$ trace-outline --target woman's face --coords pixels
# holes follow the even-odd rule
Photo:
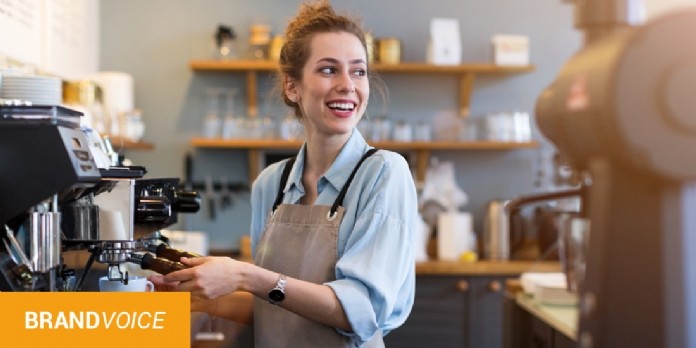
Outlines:
[[[294,97],[302,110],[303,117],[302,121],[305,127],[307,138],[344,136],[347,138],[364,113],[369,96],[369,87],[367,71],[366,53],[359,39],[352,34],[344,32],[318,33],[311,40],[310,50],[311,54],[303,69],[302,81],[290,81],[286,86],[286,92],[291,101]]]

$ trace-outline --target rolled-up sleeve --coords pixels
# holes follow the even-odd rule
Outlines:
[[[413,249],[413,240],[416,218],[418,213],[415,187],[407,164],[401,156],[395,153],[379,152],[383,160],[365,161],[366,171],[362,176],[356,178],[351,186],[358,185],[361,189],[354,191],[353,201],[345,205],[354,205],[356,210],[352,226],[341,226],[352,229],[347,236],[344,249],[336,265],[337,280],[326,284],[333,289],[342,305],[353,330],[352,334],[338,330],[359,345],[378,333],[385,335],[405,321],[412,308],[415,290],[415,265]],[[349,225],[351,221],[343,221]]]

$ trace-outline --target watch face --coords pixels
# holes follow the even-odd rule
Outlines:
[[[269,300],[273,303],[278,303],[282,301],[284,299],[285,295],[282,290],[278,289],[274,289],[270,291],[268,295],[269,296]]]

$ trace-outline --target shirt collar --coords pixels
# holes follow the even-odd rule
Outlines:
[[[347,181],[353,169],[362,157],[364,153],[368,151],[369,146],[357,129],[354,129],[351,135],[346,143],[340,151],[334,162],[329,169],[323,176],[337,191],[341,189]],[[287,193],[294,185],[299,188],[303,187],[301,183],[306,150],[306,143],[301,147],[294,165],[290,173],[284,192]]]

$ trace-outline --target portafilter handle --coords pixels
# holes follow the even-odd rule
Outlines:
[[[176,262],[169,260],[163,258],[155,257],[151,254],[147,253],[141,255],[133,253],[130,257],[129,261],[133,263],[138,264],[144,270],[151,270],[157,273],[165,275],[172,272],[188,268],[189,267],[179,262]]]
[[[191,258],[202,257],[202,255],[187,251],[169,247],[166,243],[162,243],[158,245],[149,244],[147,247],[148,250],[154,253],[157,257],[166,259],[177,262],[183,257]]]

